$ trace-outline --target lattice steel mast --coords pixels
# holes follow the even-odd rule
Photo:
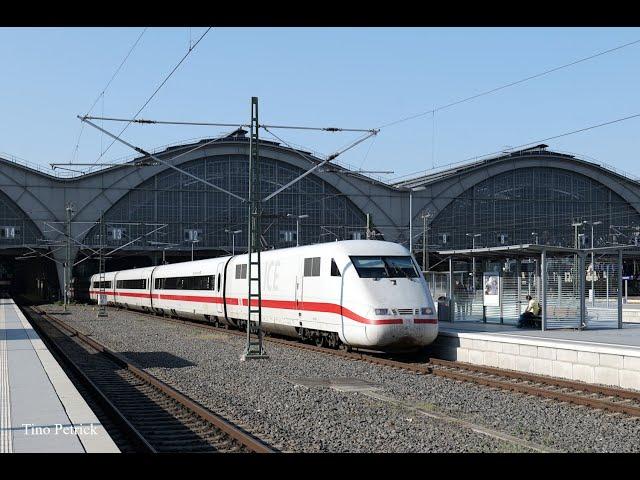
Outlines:
[[[247,272],[248,286],[247,304],[248,314],[246,344],[245,352],[242,356],[242,360],[254,358],[267,358],[263,343],[262,322],[261,281],[261,223],[262,207],[260,195],[260,170],[258,141],[259,143],[258,97],[251,97],[251,128],[249,142],[249,162],[248,167],[249,171],[248,208],[248,246],[247,250],[248,258]],[[255,329],[252,333],[252,323],[255,323]]]
[[[72,266],[71,251],[71,219],[73,211],[73,203],[67,203],[65,210],[66,214],[65,233],[66,240],[65,251],[65,258],[63,276],[63,299],[64,311],[67,312],[71,279]]]
[[[106,317],[108,316],[106,308],[107,303],[105,281],[105,258],[104,254],[105,246],[106,226],[104,220],[104,212],[101,211],[100,217],[99,232],[100,243],[99,252],[99,283],[98,308],[97,317]]]

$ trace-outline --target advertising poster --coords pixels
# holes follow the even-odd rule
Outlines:
[[[483,299],[484,297],[483,306],[500,306],[500,275],[496,272],[493,273],[489,272],[483,274],[483,293],[484,291]]]

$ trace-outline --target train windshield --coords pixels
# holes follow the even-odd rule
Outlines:
[[[356,270],[361,278],[417,278],[418,274],[410,256],[350,256]]]

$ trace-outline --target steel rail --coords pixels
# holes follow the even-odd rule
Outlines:
[[[65,364],[69,366],[72,371],[96,398],[97,402],[110,414],[112,421],[118,425],[135,445],[136,445],[143,451],[149,453],[157,453],[157,451],[131,423],[121,411],[111,401],[102,391],[82,370],[60,346],[40,327],[34,322],[32,324],[46,344],[49,349],[54,351],[57,356],[62,359]],[[57,324],[51,324],[59,331]],[[19,306],[22,311],[23,309]]]
[[[615,413],[621,413],[640,418],[640,392],[561,379],[528,373],[475,365],[461,362],[430,358],[428,363],[415,363],[387,358],[368,353],[357,351],[336,350],[277,337],[267,336],[264,341],[285,346],[393,368],[419,374],[428,374],[505,390],[604,410]],[[215,331],[237,336],[244,336],[243,332],[221,328],[202,321],[174,318],[148,313],[130,310],[134,314],[147,317],[160,318],[165,321],[193,326],[207,330]],[[638,406],[591,397],[592,394],[624,399],[623,401],[636,401]],[[554,387],[573,390],[575,392],[564,392],[548,389]],[[484,377],[477,374],[493,375],[502,379]]]
[[[533,382],[539,382],[543,379],[545,384],[563,388],[569,388],[608,396],[617,397],[634,400],[640,402],[640,392],[636,392],[613,387],[597,385],[549,377],[542,377],[538,375],[496,368],[446,360],[431,358],[430,364],[437,366],[456,368],[462,367],[467,370],[470,370],[491,375],[498,375],[504,377]]]
[[[431,373],[431,368],[427,365],[418,365],[376,356],[360,352],[341,350],[337,350],[304,343],[294,340],[270,336],[263,339],[271,343],[304,350],[361,361],[378,365],[386,366],[419,374],[426,374]],[[239,330],[232,330],[221,327],[217,327],[209,323],[197,320],[190,320],[165,316],[133,310],[127,310],[134,314],[145,317],[158,318],[168,322],[186,325],[211,331],[222,332],[229,335],[244,338],[246,334]],[[122,309],[118,307],[109,306],[109,308]]]
[[[188,410],[194,413],[207,422],[211,424],[253,452],[260,453],[272,453],[276,451],[259,439],[253,436],[189,398],[161,380],[146,372],[132,361],[115,352],[59,319],[50,315],[35,306],[30,308],[41,317],[61,330],[66,331],[90,347],[104,354],[117,364],[179,403]]]
[[[467,373],[462,373],[458,371],[440,369],[436,368],[432,372],[434,375],[462,381],[480,384],[489,387],[498,388],[525,394],[538,396],[542,397],[608,411],[615,413],[624,413],[636,417],[640,417],[640,407],[594,398],[588,396],[552,390],[534,385],[522,383],[513,383],[508,381],[485,377]],[[467,369],[467,365],[462,366],[457,364],[451,369],[474,371],[470,369]],[[546,385],[546,378],[542,379],[536,379],[535,383]],[[580,385],[574,390],[583,391],[583,384],[578,384]]]

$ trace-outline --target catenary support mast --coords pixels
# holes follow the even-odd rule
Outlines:
[[[99,231],[100,244],[99,251],[99,283],[98,308],[97,317],[108,317],[106,307],[107,302],[105,280],[105,252],[106,228],[104,220],[104,212],[101,212],[100,216]]]
[[[248,286],[247,307],[248,311],[246,346],[242,359],[267,358],[263,343],[262,319],[261,282],[261,222],[262,208],[260,194],[260,178],[259,143],[258,97],[251,97],[251,124],[249,158],[248,226],[248,259],[247,272]]]

